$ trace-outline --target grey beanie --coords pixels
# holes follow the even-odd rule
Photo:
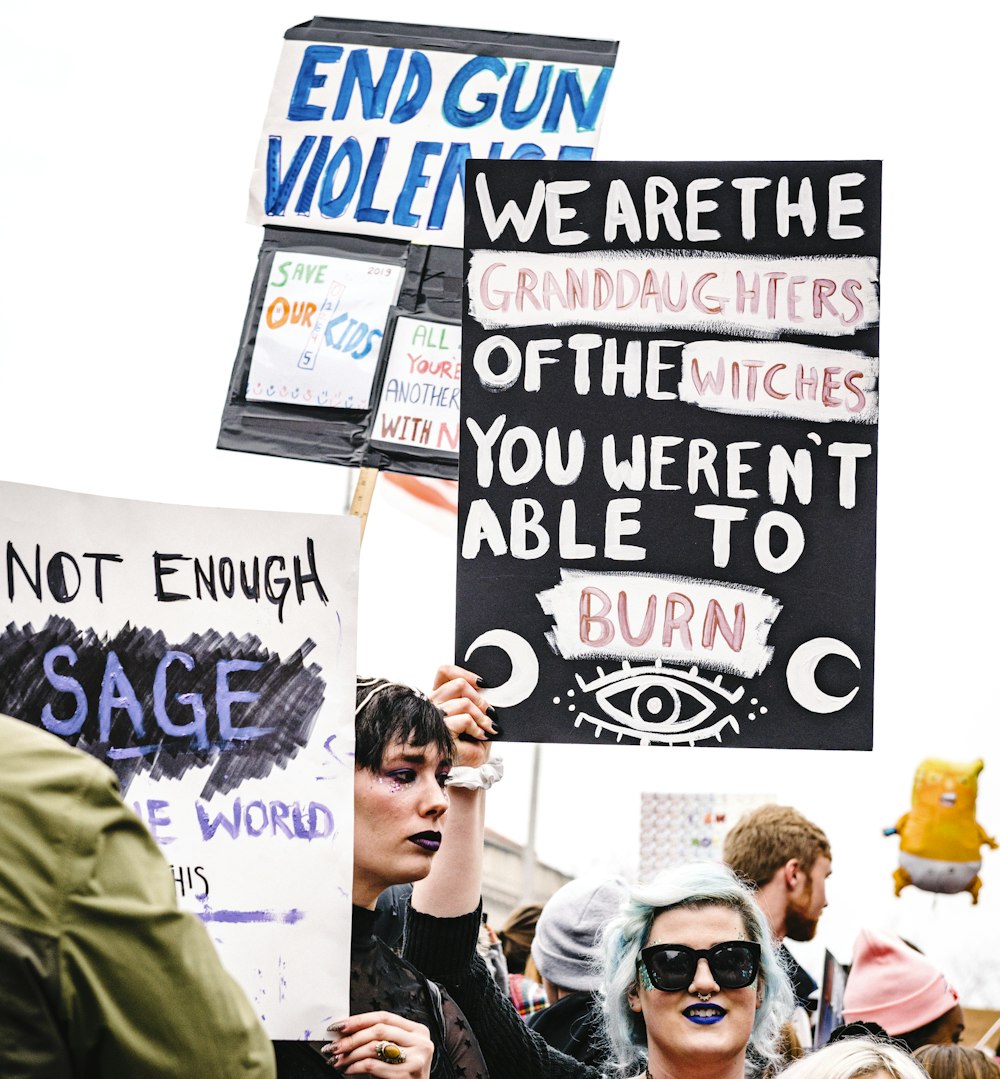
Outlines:
[[[601,979],[595,968],[598,935],[610,918],[617,913],[629,890],[622,878],[590,878],[572,880],[558,890],[543,906],[531,947],[531,954],[539,973],[552,984],[572,990],[593,990],[598,988]]]

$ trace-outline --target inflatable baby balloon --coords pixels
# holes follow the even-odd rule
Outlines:
[[[998,844],[976,821],[977,778],[984,765],[981,759],[968,764],[960,764],[932,758],[923,761],[917,768],[914,779],[911,809],[899,819],[894,829],[887,829],[886,834],[898,833],[900,837],[899,867],[894,871],[895,893],[898,897],[903,888],[911,884],[923,890],[948,894],[969,890],[975,905],[981,885],[978,873],[981,866],[980,849],[984,844],[996,849]]]

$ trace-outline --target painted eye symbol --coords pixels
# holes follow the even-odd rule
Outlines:
[[[577,674],[577,681],[583,693],[592,694],[594,703],[609,718],[603,719],[586,713],[581,702],[575,724],[588,722],[594,725],[596,738],[604,731],[617,735],[618,742],[627,735],[642,744],[659,743],[663,744],[688,743],[714,737],[720,742],[722,731],[729,727],[739,734],[739,724],[729,709],[744,697],[742,685],[731,691],[722,686],[722,674],[710,679],[699,676],[697,666],[686,669],[665,668],[658,660],[653,666],[633,667],[625,662],[620,669],[607,674],[598,667],[598,677],[589,683]],[[703,726],[721,711],[723,715],[707,726]],[[747,718],[756,718],[752,711]]]

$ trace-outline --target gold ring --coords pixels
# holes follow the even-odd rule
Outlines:
[[[404,1049],[393,1042],[386,1041],[382,1041],[375,1044],[375,1054],[377,1058],[383,1062],[390,1064],[403,1064],[406,1060],[406,1054]]]

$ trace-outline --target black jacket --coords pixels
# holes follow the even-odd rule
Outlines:
[[[605,1062],[607,1054],[603,1044],[599,1002],[596,993],[588,991],[575,991],[528,1017],[528,1026],[554,1048],[586,1064],[599,1067]]]

